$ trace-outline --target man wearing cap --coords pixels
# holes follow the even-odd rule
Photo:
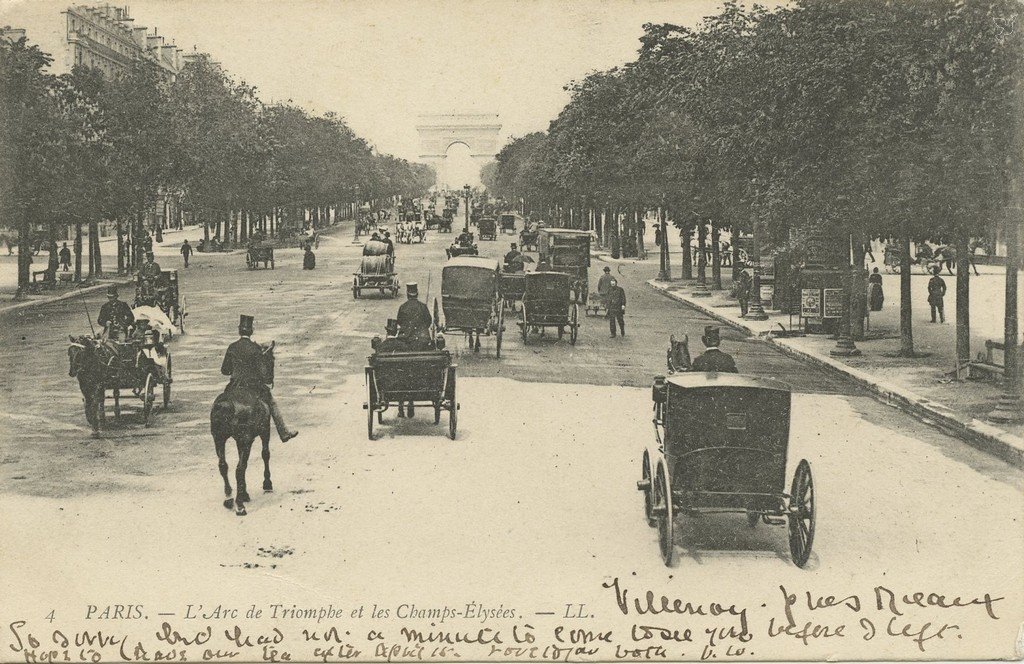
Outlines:
[[[107,290],[108,301],[102,305],[99,311],[97,322],[104,330],[108,330],[111,337],[116,338],[126,333],[129,327],[133,325],[135,321],[133,312],[127,303],[118,299],[118,290],[116,285],[110,285]]]
[[[610,267],[606,266],[603,269],[603,273],[598,282],[597,291],[601,301],[601,305],[607,309],[608,304],[607,297],[610,285],[615,279],[610,273]]]
[[[724,353],[719,349],[720,341],[720,329],[715,326],[706,326],[702,342],[706,348],[705,352],[693,360],[691,370],[695,372],[722,372],[739,373],[734,361],[731,355]]]
[[[231,376],[226,390],[245,387],[254,391],[267,403],[281,441],[285,442],[298,435],[298,430],[289,430],[284,421],[283,415],[267,384],[270,378],[267,374],[263,348],[250,339],[253,332],[253,316],[241,315],[238,329],[240,337],[228,347],[221,368],[222,375]]]
[[[390,233],[386,230],[381,240],[383,242],[388,246],[387,251],[387,255],[394,255],[394,244],[390,237]]]
[[[158,263],[155,262],[154,255],[152,252],[147,252],[145,256],[145,261],[140,268],[140,276],[144,279],[153,280],[155,281],[161,275],[161,269]]]
[[[427,305],[418,300],[418,285],[414,283],[407,283],[407,301],[400,306],[397,315],[399,329],[398,336],[404,339],[412,341],[414,340],[429,343],[430,339],[430,327],[434,321]]]

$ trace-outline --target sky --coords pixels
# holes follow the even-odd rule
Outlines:
[[[569,98],[563,86],[592,72],[634,60],[644,22],[696,25],[702,17],[717,12],[718,0],[563,0],[434,0],[124,0],[110,3],[128,8],[137,25],[152,27],[184,49],[207,51],[233,75],[255,86],[264,102],[290,100],[314,113],[336,112],[379,150],[415,161],[420,151],[415,125],[420,114],[474,112],[499,113],[502,124],[502,144],[510,137],[545,129]],[[64,20],[60,13],[72,3],[49,0],[0,0],[0,24],[27,29],[29,40],[50,52],[63,47]]]

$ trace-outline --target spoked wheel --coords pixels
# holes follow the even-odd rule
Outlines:
[[[810,555],[812,547],[815,527],[814,496],[813,480],[809,463],[803,458],[798,464],[792,483],[788,520],[790,549],[792,558],[797,567],[804,567]]]
[[[439,424],[441,415],[441,411],[442,409],[440,403],[434,405],[434,423],[435,425]]]
[[[643,494],[645,517],[649,526],[654,528],[657,524],[653,511],[652,475],[649,450],[645,449],[642,456],[641,466],[642,478],[637,487]]]
[[[458,404],[456,387],[453,384],[452,391],[452,396],[449,413],[449,436],[452,440],[456,440]]]
[[[367,399],[367,423],[368,439],[373,441],[374,413],[375,410],[372,395],[370,376],[367,375],[366,391]]]
[[[570,340],[571,345],[575,345],[578,338],[579,322],[579,304],[574,304],[572,310],[571,317]]]
[[[163,406],[165,409],[169,406],[171,395],[172,367],[172,358],[168,353],[165,381],[163,383]]]
[[[352,287],[353,299],[359,299],[360,295],[358,284],[358,280],[354,278]]]
[[[151,373],[147,373],[143,392],[142,396],[143,400],[143,420],[146,427],[150,426],[150,418],[155,398],[155,376]]]
[[[526,307],[524,302],[521,312],[521,331],[523,343],[527,343],[528,339],[528,329]]]
[[[656,516],[659,533],[659,544],[662,557],[666,566],[671,566],[674,559],[674,514],[670,481],[665,464],[664,459],[659,459],[656,467],[652,492],[654,504],[652,510]]]
[[[503,301],[499,301],[497,307],[497,319],[496,342],[496,358],[500,358],[504,324],[504,310]]]

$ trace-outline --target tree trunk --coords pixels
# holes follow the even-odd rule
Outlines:
[[[969,239],[967,233],[961,230],[956,239],[957,266],[956,285],[956,355],[958,368],[965,366],[971,360],[970,337],[970,301],[969,294],[970,282]]]
[[[76,220],[75,225],[74,254],[75,252],[75,281],[79,283],[82,279],[82,254],[83,250],[82,237],[82,224],[81,220]]]
[[[133,234],[132,267],[136,269],[141,265],[141,258],[143,254],[142,241],[143,235],[145,207],[144,201],[140,202],[136,217],[136,226]]]
[[[712,290],[722,290],[721,265],[720,236],[720,230],[716,221],[712,218],[711,223],[711,240],[712,262]]]
[[[899,356],[911,358],[915,357],[912,329],[912,307],[911,274],[910,239],[909,234],[904,221],[900,243],[901,247],[900,266],[900,347]]]
[[[50,222],[48,225],[48,246],[49,252],[47,269],[48,271],[47,280],[55,282],[58,268],[57,243],[57,238],[56,223]]]
[[[118,275],[124,275],[125,271],[125,261],[123,239],[124,232],[122,219],[119,217],[116,221],[116,235],[117,249]]]
[[[32,227],[29,216],[26,212],[19,226],[18,249],[18,295],[26,293],[30,286],[31,281],[30,276],[30,265],[32,250],[31,231]]]
[[[690,241],[692,231],[688,223],[682,228],[686,231],[681,235],[682,255],[682,269],[681,274],[683,279],[689,280],[693,278],[692,262],[693,258],[691,250]]]
[[[867,306],[867,286],[865,262],[865,241],[863,232],[856,232],[854,236],[852,252],[852,296],[850,301],[851,313],[851,322],[850,329],[851,337],[856,341],[862,341],[865,337],[865,319]]]
[[[698,254],[697,258],[698,262],[697,281],[698,285],[706,286],[706,265],[707,229],[704,219],[698,219]]]
[[[90,223],[90,239],[94,246],[94,275],[98,278],[102,277],[103,271],[100,238],[99,224],[98,220],[93,219]]]

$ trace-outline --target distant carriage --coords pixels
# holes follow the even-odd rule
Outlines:
[[[499,293],[500,266],[494,259],[478,257],[458,257],[445,264],[442,273],[441,306],[444,316],[443,331],[447,333],[454,331],[464,333],[473,351],[480,351],[480,335],[495,336],[495,356],[500,358],[504,324],[504,310],[502,297]],[[435,299],[435,311],[438,306]]]
[[[179,284],[179,278],[177,270],[162,270],[159,276],[149,285],[141,275],[137,276],[135,296],[133,308],[141,306],[152,306],[160,309],[181,334],[185,331],[184,320],[187,315],[185,297],[180,293]]]
[[[514,214],[502,214],[500,218],[500,229],[502,234],[515,234],[516,224],[516,219]]]
[[[567,274],[571,276],[571,285],[574,301],[586,304],[589,296],[588,285],[588,269],[590,265],[590,250],[591,236],[589,232],[575,229],[543,228],[539,232],[538,243],[539,261],[547,264],[550,270]]]
[[[580,326],[579,319],[580,304],[576,301],[573,291],[572,276],[557,272],[532,272],[525,274],[525,288],[522,300],[519,325],[524,343],[528,343],[530,332],[542,332],[549,327],[554,327],[560,340],[568,330],[572,346],[576,343]]]
[[[497,234],[497,220],[493,217],[482,217],[477,221],[479,239],[492,241],[496,240]]]
[[[255,245],[249,247],[246,256],[246,263],[248,270],[256,269],[261,266],[264,269],[268,268],[275,269],[274,248],[271,246]]]
[[[371,240],[364,245],[360,271],[354,274],[352,292],[355,299],[360,298],[364,290],[379,290],[381,295],[387,294],[393,298],[397,296],[399,289],[399,283],[397,274],[394,268],[394,255],[389,250],[389,246],[383,242]]]

